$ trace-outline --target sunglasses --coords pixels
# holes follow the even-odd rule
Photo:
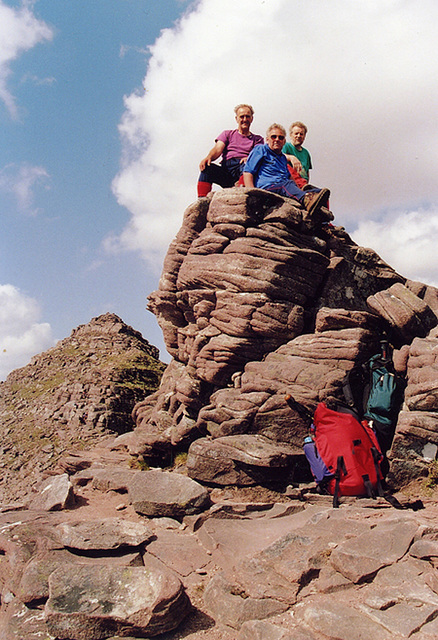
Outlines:
[[[272,139],[276,139],[278,138],[280,140],[284,140],[285,138],[285,136],[283,135],[277,135],[273,134],[275,135],[270,135],[271,140]]]

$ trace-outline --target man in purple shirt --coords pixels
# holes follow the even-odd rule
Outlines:
[[[284,127],[276,123],[270,126],[266,134],[267,143],[257,147],[251,152],[245,165],[243,174],[245,186],[268,190],[296,200],[311,214],[318,210],[322,221],[329,221],[333,219],[333,214],[326,208],[330,194],[329,189],[320,189],[316,187],[306,188],[303,192],[291,178],[288,168],[286,156],[282,152],[286,134]]]
[[[198,197],[205,196],[211,191],[213,183],[218,184],[223,188],[232,187],[241,177],[244,164],[250,152],[256,145],[263,144],[263,137],[252,133],[250,129],[253,119],[254,112],[251,105],[241,104],[235,107],[235,118],[238,125],[238,129],[224,131],[216,138],[214,146],[207,155],[200,163],[199,168],[201,172],[198,181]],[[220,165],[213,163],[219,156],[223,156]]]

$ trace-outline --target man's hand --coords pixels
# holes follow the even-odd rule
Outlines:
[[[294,169],[295,169],[300,175],[303,168],[301,163],[298,158],[297,158],[293,155],[289,154],[285,154],[287,159],[291,164]]]
[[[204,171],[207,166],[210,166],[211,162],[217,159],[222,153],[225,147],[225,143],[221,141],[217,141],[214,147],[210,151],[206,157],[200,162],[199,166],[200,172]]]

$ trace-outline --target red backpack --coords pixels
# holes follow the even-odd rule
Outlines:
[[[313,456],[325,465],[327,471],[322,481],[320,470],[314,476],[319,485],[334,497],[333,505],[338,506],[340,496],[366,496],[373,497],[377,494],[382,496],[380,464],[383,458],[379,446],[375,432],[370,428],[366,420],[360,421],[349,411],[336,411],[328,408],[322,401],[316,408],[311,429],[313,443],[305,445],[305,452],[313,472],[311,456]]]

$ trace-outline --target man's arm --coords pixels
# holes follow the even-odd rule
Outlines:
[[[300,161],[296,156],[289,154],[283,154],[285,155],[287,159],[295,170],[299,173],[301,173],[302,169],[302,165]]]
[[[263,145],[256,145],[251,151],[248,156],[248,159],[244,168],[243,173],[244,186],[254,188],[257,178],[260,166],[263,161],[264,155],[264,149]]]
[[[218,140],[213,148],[209,152],[207,156],[200,162],[199,167],[200,171],[204,171],[206,167],[210,165],[212,161],[216,160],[222,153],[225,147],[225,143],[219,140]]]
[[[247,172],[243,172],[244,186],[247,187],[254,187],[254,178],[252,173]]]

